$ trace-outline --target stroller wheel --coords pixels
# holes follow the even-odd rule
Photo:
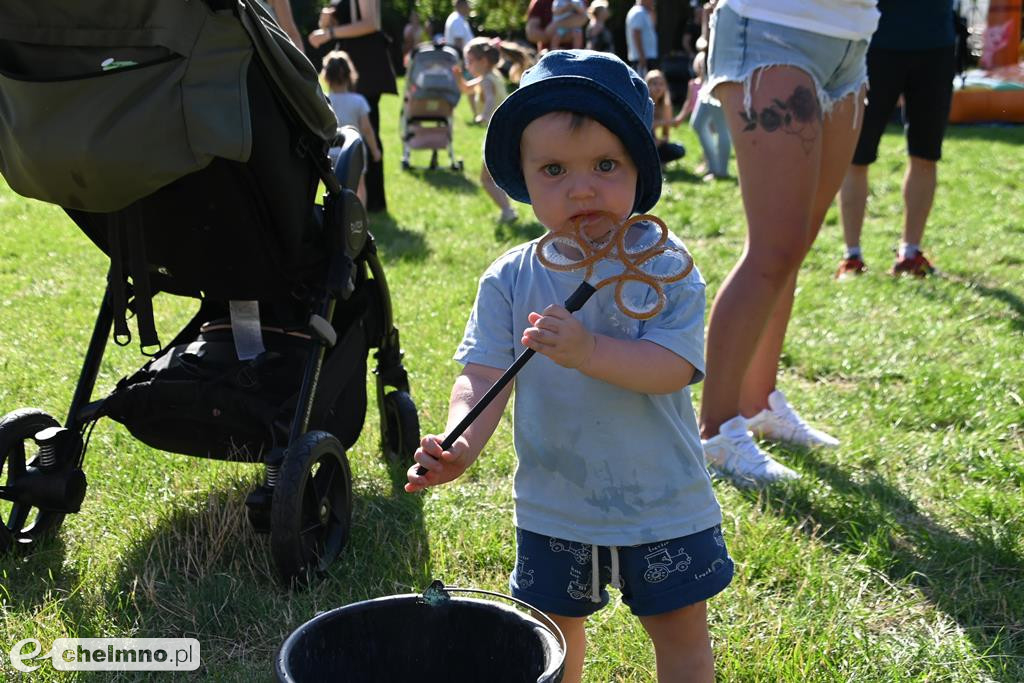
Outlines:
[[[35,468],[40,466],[40,454],[33,437],[43,429],[60,426],[57,420],[45,412],[34,409],[22,409],[5,415],[0,421],[0,476],[5,476],[7,493],[0,495],[8,500],[19,497],[18,479],[25,475],[27,466]],[[0,520],[3,524],[0,534],[0,551],[5,551],[13,547],[28,551],[39,542],[55,534],[63,522],[65,513],[40,509],[26,502],[13,502],[9,504],[0,499]]]
[[[348,460],[339,441],[328,432],[315,431],[306,434],[296,442],[289,445],[274,489],[270,523],[270,537],[271,553],[279,578],[285,585],[302,587],[316,576],[323,574],[347,542],[350,530],[352,509],[351,476]]]
[[[404,391],[392,391],[384,396],[382,410],[382,449],[386,461],[390,464],[407,466],[413,462],[413,456],[420,442],[419,423],[416,407],[410,395]]]

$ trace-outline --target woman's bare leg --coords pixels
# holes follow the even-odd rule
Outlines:
[[[752,76],[752,118],[744,109],[742,84],[726,83],[718,86],[714,92],[722,102],[735,148],[748,230],[745,250],[717,293],[711,312],[708,329],[706,374],[701,405],[701,434],[704,439],[717,435],[720,425],[740,412],[741,387],[770,318],[783,293],[788,290],[810,243],[812,205],[818,190],[822,153],[823,123],[812,80],[803,70],[786,66],[763,69]],[[791,122],[783,124],[775,101],[787,103]],[[764,113],[774,107],[774,115]]]
[[[823,122],[819,181],[812,208],[810,230],[805,246],[805,253],[809,250],[820,229],[826,213],[836,194],[850,165],[859,134],[863,111],[863,91],[838,101]],[[798,271],[794,271],[782,291],[762,333],[742,383],[739,403],[740,413],[749,418],[767,407],[767,397],[775,388],[779,360],[792,308]]]

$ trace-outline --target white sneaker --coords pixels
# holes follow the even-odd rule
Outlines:
[[[706,464],[712,469],[734,480],[737,485],[747,485],[760,486],[783,480],[800,478],[798,473],[776,461],[770,455],[758,448],[747,428],[746,419],[741,416],[736,416],[722,424],[718,435],[702,442]]]
[[[820,447],[835,447],[839,445],[838,439],[807,424],[792,408],[781,391],[775,389],[768,397],[769,408],[746,420],[747,426],[757,437],[772,441],[783,442],[809,448]]]

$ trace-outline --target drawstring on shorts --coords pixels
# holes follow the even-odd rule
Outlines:
[[[600,602],[599,559],[599,546],[595,543],[592,547],[592,560],[591,565],[592,575],[591,579],[592,587],[591,601],[596,603]],[[610,586],[621,590],[622,584],[620,573],[618,549],[617,546],[609,546],[611,561],[611,573]]]

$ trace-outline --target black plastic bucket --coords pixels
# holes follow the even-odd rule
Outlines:
[[[422,595],[408,594],[380,598],[347,605],[320,614],[300,626],[285,641],[276,660],[276,673],[281,682],[307,683],[313,681],[330,681],[339,683],[372,682],[458,683],[467,682],[509,683],[558,683],[562,679],[565,651],[564,637],[553,622],[530,606],[511,597],[483,590],[433,587]],[[489,599],[450,597],[453,592],[481,594],[515,602],[532,611],[536,617],[508,605]]]

